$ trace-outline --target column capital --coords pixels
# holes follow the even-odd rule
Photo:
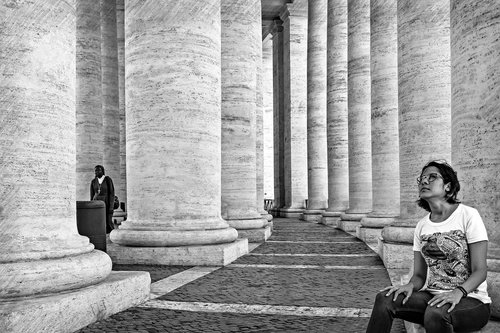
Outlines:
[[[280,19],[274,19],[270,29],[270,32],[273,36],[277,33],[283,32],[283,21]]]
[[[292,2],[294,3],[288,3],[283,6],[279,16],[281,20],[285,21],[290,16],[307,17],[308,13],[308,2],[303,0],[296,0]]]

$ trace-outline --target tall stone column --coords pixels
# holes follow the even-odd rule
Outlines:
[[[274,168],[274,204],[270,212],[274,217],[280,216],[281,209],[285,207],[285,178],[284,155],[285,148],[284,139],[284,129],[285,125],[284,120],[284,34],[283,21],[279,20],[274,20],[273,26],[271,30],[272,37],[273,57],[273,122]]]
[[[302,217],[307,197],[307,106],[307,0],[297,0],[292,4],[286,4],[280,17],[283,22],[284,59],[283,64],[284,86],[284,173],[285,195],[285,207],[281,209],[280,214],[285,217]]]
[[[409,268],[413,260],[412,248],[414,228],[419,219],[427,213],[417,205],[418,191],[416,180],[425,164],[433,159],[445,159],[449,162],[451,157],[450,64],[450,15],[449,0],[427,0],[416,2],[409,0],[404,0],[397,3],[398,28],[398,69],[399,85],[398,90],[399,122],[400,215],[394,224],[383,229],[382,233],[381,256],[387,268]]]
[[[264,208],[264,113],[263,96],[264,92],[263,79],[264,74],[263,71],[263,52],[262,29],[258,29],[258,38],[254,39],[257,51],[256,64],[256,192],[257,199],[256,203],[256,207],[261,216],[270,222],[273,217]],[[261,2],[254,4],[258,7],[257,10],[261,13]],[[262,27],[262,19],[260,13],[257,20]]]
[[[104,140],[103,145],[104,149],[103,164],[107,174],[113,181],[116,191],[123,185],[120,182],[120,138],[119,93],[118,70],[117,28],[116,4],[116,0],[101,0],[101,57],[102,79],[102,102],[103,122]]]
[[[489,240],[488,257],[488,289],[493,301],[492,306],[492,316],[500,319],[500,228],[498,227],[500,220],[499,190],[500,186],[500,141],[498,109],[500,98],[500,42],[498,38],[500,31],[500,2],[492,0],[470,3],[453,0],[451,4],[451,58],[452,74],[451,78],[452,94],[452,155],[453,165],[457,170],[461,184],[462,202],[478,209],[487,228]]]
[[[93,309],[109,306],[106,296],[116,301],[105,286],[105,280],[111,272],[111,260],[105,252],[95,250],[88,238],[78,234],[76,222],[76,114],[75,110],[76,56],[76,1],[59,2],[45,1],[13,3],[9,1],[0,1],[0,15],[2,22],[0,33],[0,128],[0,282],[0,326],[3,332],[19,332],[76,330],[96,320]],[[141,273],[142,279],[127,282],[137,283],[136,292],[143,288],[142,302],[149,293],[149,274]],[[113,285],[115,294],[124,299],[122,304],[131,306],[130,298],[121,294],[122,287],[118,286],[124,278],[115,278]],[[101,293],[94,293],[90,285]]]
[[[274,123],[273,118],[273,41],[272,36],[270,33],[263,41],[263,62],[262,73],[263,79],[262,83],[263,89],[263,107],[264,111],[263,120],[264,172],[264,199],[274,199],[274,150],[273,127]]]
[[[323,213],[322,224],[337,225],[343,212],[348,208],[349,196],[348,143],[347,78],[347,0],[328,0],[327,45],[327,134],[328,178],[328,209]]]
[[[397,0],[372,0],[370,17],[371,24],[370,28],[371,34],[371,119],[373,203],[372,212],[362,219],[356,235],[365,242],[377,244],[383,227],[394,222],[394,217],[399,216],[399,152],[398,129],[398,94],[397,31]]]
[[[261,43],[260,1],[256,0],[223,0],[221,17],[222,23],[222,64],[221,68],[222,102],[222,216],[230,225],[238,230],[239,237],[247,238],[251,241],[262,241],[270,237],[270,229],[267,225],[267,220],[262,217],[256,205],[257,200],[256,179],[256,147],[257,75],[258,43]]]
[[[95,6],[95,1],[87,0],[77,0],[76,5],[76,111],[76,199],[80,201],[90,200],[90,183],[94,176],[94,165],[103,164],[104,140],[102,107],[101,72],[101,40],[100,17],[100,6]]]
[[[305,221],[321,222],[322,214],[326,209],[328,204],[328,177],[326,120],[327,102],[326,98],[327,68],[326,53],[327,41],[327,0],[320,0],[316,1],[308,1],[308,32],[307,55],[307,154],[308,176],[308,203],[303,215]]]
[[[125,38],[124,5],[124,0],[116,0],[117,30],[118,77],[118,102],[119,110],[118,108],[119,120],[119,154],[120,162],[119,173],[120,171],[119,182],[120,186],[114,190],[120,201],[126,203],[127,199],[126,190],[126,144],[125,95]],[[120,212],[121,208],[117,211]]]
[[[341,217],[338,226],[345,231],[355,231],[362,217],[372,210],[372,172],[371,149],[371,90],[370,67],[370,0],[348,0],[348,125],[349,177],[349,208]]]
[[[119,229],[114,229],[110,235],[113,242],[127,247],[111,246],[107,249],[115,262],[132,263],[185,265],[224,265],[248,251],[247,240],[237,240],[237,231],[221,218],[221,58],[221,39],[220,0],[198,1],[173,1],[136,0],[125,2],[125,59],[126,71],[127,175],[128,216]]]

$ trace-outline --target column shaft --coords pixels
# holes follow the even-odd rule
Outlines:
[[[287,4],[284,11],[281,15],[284,29],[284,65],[283,69],[284,79],[284,156],[285,208],[281,209],[281,214],[286,217],[301,217],[304,210],[307,197],[307,94],[307,1],[298,0],[291,4]]]
[[[90,182],[94,175],[94,165],[103,164],[104,140],[102,105],[101,74],[101,40],[100,17],[100,6],[96,6],[94,1],[88,0],[77,0],[76,5],[76,81],[76,199],[80,201],[90,200]]]
[[[117,24],[118,75],[118,88],[119,112],[118,110],[119,118],[119,155],[120,161],[119,174],[120,172],[119,181],[120,186],[115,189],[116,194],[119,198],[120,202],[126,203],[127,199],[127,195],[126,188],[127,184],[126,179],[126,135],[125,102],[125,43],[124,0],[116,0]]]
[[[453,0],[451,5],[452,113],[452,155],[453,165],[457,170],[461,185],[462,201],[478,209],[487,228],[489,240],[488,253],[488,288],[493,301],[492,315],[500,319],[500,231],[498,227],[500,212],[498,204],[500,184],[500,139],[498,109],[500,97],[500,42],[498,38],[500,31],[500,2],[491,0],[471,3]]]
[[[256,63],[256,186],[256,198],[257,196],[256,206],[258,211],[266,220],[271,221],[273,216],[269,214],[264,209],[264,113],[263,96],[264,92],[263,79],[264,74],[263,71],[263,52],[262,29],[258,29],[257,37],[255,40],[257,52]],[[261,11],[261,3],[257,1],[256,5],[259,12]],[[257,15],[260,26],[262,26],[262,20],[261,15]]]
[[[104,150],[103,165],[106,171],[106,175],[112,178],[116,190],[123,186],[120,183],[120,140],[119,93],[118,70],[117,28],[116,4],[116,0],[101,0],[101,57],[102,79],[102,108],[103,112]]]
[[[200,1],[137,1],[125,2],[125,36],[127,152],[127,176],[128,217],[119,229],[115,229],[111,234],[112,242],[124,245],[152,247],[217,244],[232,242],[237,238],[237,231],[229,226],[220,216],[221,143],[220,50],[221,44],[220,13],[220,0]]]
[[[348,209],[349,193],[348,146],[347,76],[347,0],[328,0],[327,42],[327,134],[328,168],[328,208],[323,215],[322,223],[336,225],[340,218],[341,213]]]
[[[46,1],[17,3],[14,7],[5,2],[0,5],[2,28],[0,32],[0,96],[0,147],[0,241],[0,298],[13,298],[80,288],[102,281],[108,276],[111,270],[111,260],[104,252],[94,250],[87,237],[79,236],[76,225],[76,175],[75,171],[76,141],[75,93],[76,43],[76,2],[55,3]]]
[[[327,66],[326,68],[327,24],[327,0],[308,1],[308,4],[307,82],[307,155],[308,177],[308,202],[304,216],[304,220],[320,222],[328,203],[328,181],[326,115],[326,88],[327,78],[326,74]]]
[[[450,161],[451,153],[451,117],[450,108],[451,98],[450,89],[450,38],[449,29],[450,11],[449,0],[427,0],[416,2],[405,0],[397,3],[398,27],[399,128],[400,164],[400,215],[393,226],[385,227],[382,234],[384,240],[383,259],[387,268],[408,267],[412,260],[413,256],[412,247],[414,227],[418,221],[426,212],[417,206],[418,188],[415,180],[424,165],[430,160],[443,159]]]
[[[273,126],[274,162],[274,204],[271,213],[275,216],[280,216],[280,210],[284,207],[285,201],[285,179],[284,156],[284,36],[283,21],[275,19],[272,31],[273,61],[272,72],[273,70]]]
[[[256,206],[257,199],[256,168],[256,123],[257,101],[257,61],[260,57],[258,45],[261,41],[260,4],[259,0],[243,1],[222,0],[222,26],[222,77],[221,81],[222,85],[222,217],[228,221],[229,225],[239,230],[252,229],[261,229],[267,224],[267,220],[263,219]]]
[[[263,121],[264,157],[264,199],[274,199],[274,140],[273,135],[274,131],[273,110],[273,39],[271,33],[263,40],[263,66],[262,70],[263,80],[262,84],[263,88],[263,106],[264,110]]]
[[[357,237],[367,242],[377,242],[383,227],[392,223],[399,212],[399,157],[398,124],[398,94],[397,51],[397,0],[372,0],[370,18],[371,50],[370,54],[371,64],[371,119],[373,206],[372,212],[361,220],[361,225],[357,231]]]
[[[348,125],[349,175],[349,209],[341,216],[340,227],[344,230],[354,231],[359,222],[372,208],[372,174],[371,151],[371,90],[370,67],[370,0],[359,1],[353,0],[348,0]]]

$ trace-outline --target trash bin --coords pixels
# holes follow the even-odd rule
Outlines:
[[[76,211],[77,219],[77,228],[80,235],[87,236],[96,249],[106,252],[106,215],[105,202],[98,200],[93,201],[77,201],[77,207]]]

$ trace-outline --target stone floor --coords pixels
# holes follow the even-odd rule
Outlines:
[[[378,290],[390,284],[390,279],[379,257],[368,247],[353,236],[331,227],[292,219],[276,218],[274,222],[273,236],[264,244],[251,244],[251,253],[224,267],[203,267],[124,265],[114,266],[113,270],[145,270],[150,272],[152,279],[152,293],[149,301],[100,321],[78,331],[82,333],[107,332],[326,332],[364,332],[368,321],[374,296]],[[396,321],[392,332],[404,332],[402,321]]]

